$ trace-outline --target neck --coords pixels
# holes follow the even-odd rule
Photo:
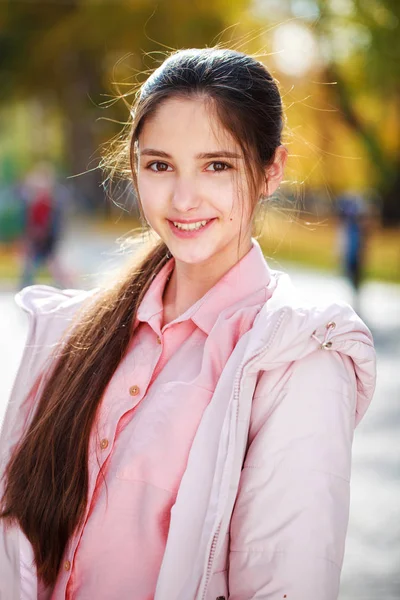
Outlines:
[[[175,259],[175,266],[165,286],[163,297],[164,312],[163,321],[164,325],[180,316],[191,306],[206,294],[223,276],[227,272],[252,248],[251,240],[249,240],[249,244],[243,245],[238,256],[237,252],[227,260],[204,264],[197,264],[193,265]]]

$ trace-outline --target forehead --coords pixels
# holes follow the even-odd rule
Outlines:
[[[197,152],[215,151],[219,149],[230,150],[238,150],[238,145],[231,134],[222,125],[211,102],[204,98],[171,98],[162,102],[153,115],[149,116],[145,121],[138,142],[141,147],[150,147],[172,152],[175,147],[178,151],[182,147],[191,148]]]

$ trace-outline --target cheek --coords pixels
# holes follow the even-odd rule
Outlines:
[[[233,217],[236,222],[241,219],[246,220],[250,214],[249,211],[250,201],[248,189],[246,187],[241,181],[233,181],[230,187],[229,194],[226,195],[226,199],[227,209],[231,211],[231,217]]]
[[[202,191],[202,195],[220,209],[222,213],[228,212],[234,209],[237,202],[237,187],[234,181],[228,177],[220,176],[214,176],[200,182]]]
[[[145,176],[143,177],[138,177],[138,188],[141,205],[146,216],[149,214],[155,214],[163,205],[167,195],[167,191],[161,181],[155,181]]]
[[[150,195],[151,195],[151,191],[154,186],[152,184],[150,179],[145,175],[141,176],[139,174],[138,179],[138,187],[139,193],[141,197],[146,198]]]

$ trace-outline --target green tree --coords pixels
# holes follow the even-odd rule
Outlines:
[[[173,48],[210,45],[244,6],[248,0],[215,0],[211,4],[199,0],[134,0],[44,0],[36,2],[10,0],[0,3],[0,103],[8,103],[18,99],[37,99],[45,106],[56,106],[63,116],[66,163],[70,175],[90,171],[75,181],[83,196],[95,206],[104,205],[101,183],[101,175],[96,168],[99,146],[106,136],[116,133],[116,129],[97,119],[105,114],[100,106],[105,92],[110,91],[110,81],[114,64],[123,56],[129,54],[126,64],[128,70],[132,65],[139,71],[154,66],[157,55],[150,59],[148,53]],[[126,113],[118,105],[110,110],[110,117],[117,120],[126,118]]]
[[[326,81],[337,82],[330,90],[335,94],[335,100],[346,123],[361,140],[366,150],[374,176],[376,187],[382,198],[382,215],[385,224],[400,223],[400,81],[399,77],[400,47],[399,25],[400,21],[400,3],[396,0],[383,0],[367,2],[360,0],[348,0],[342,4],[319,0],[320,17],[316,25],[321,41],[327,46],[329,59],[325,72]],[[372,113],[365,110],[365,97],[374,100],[376,108]]]

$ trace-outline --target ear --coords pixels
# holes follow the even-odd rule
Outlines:
[[[267,197],[272,195],[279,186],[282,180],[287,159],[288,155],[287,149],[283,145],[279,145],[276,149],[273,162],[266,168],[265,173],[266,180],[263,188],[262,195]]]

